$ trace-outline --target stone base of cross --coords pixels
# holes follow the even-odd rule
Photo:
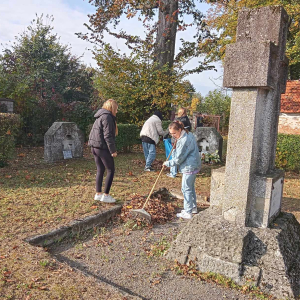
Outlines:
[[[287,75],[287,60],[284,56],[288,23],[288,16],[282,7],[274,6],[251,10],[245,9],[239,13],[236,43],[229,45],[226,50],[224,74],[224,86],[233,88],[226,161],[226,167],[213,171],[211,179],[211,207],[193,217],[174,241],[168,253],[168,259],[175,259],[184,265],[193,259],[200,271],[218,273],[231,278],[238,284],[258,285],[263,291],[281,298],[300,296],[300,225],[292,214],[280,213],[284,176],[284,172],[275,168],[275,158],[278,122],[280,107],[280,94],[284,92]]]

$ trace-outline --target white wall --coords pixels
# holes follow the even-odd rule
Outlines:
[[[300,114],[287,114],[281,113],[279,117],[279,121],[278,130],[279,133],[292,134],[299,134],[300,136]]]

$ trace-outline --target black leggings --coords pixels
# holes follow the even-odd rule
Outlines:
[[[92,147],[91,149],[94,156],[95,162],[97,167],[96,184],[96,193],[100,193],[102,189],[103,176],[104,176],[105,169],[107,169],[107,176],[106,176],[104,192],[105,194],[109,194],[110,189],[113,181],[115,171],[114,160],[109,151],[107,150],[100,149],[94,148]]]

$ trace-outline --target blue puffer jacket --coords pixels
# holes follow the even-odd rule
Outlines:
[[[182,173],[189,173],[201,168],[201,160],[199,151],[198,146],[194,137],[192,133],[185,133],[177,140],[176,149],[173,150],[172,155],[172,159],[164,164],[168,167],[171,167],[176,165],[179,166],[179,171]]]

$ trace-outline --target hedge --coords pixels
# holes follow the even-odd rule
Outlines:
[[[15,148],[15,136],[17,135],[20,128],[20,116],[16,114],[4,113],[0,113],[0,167],[4,167],[13,156]]]
[[[162,121],[162,124],[163,130],[166,130],[171,122],[170,120],[166,121]]]
[[[117,151],[129,152],[130,151],[132,146],[139,144],[141,144],[141,141],[139,135],[141,128],[140,126],[132,124],[117,124],[118,128],[118,136],[116,137],[116,141]],[[166,130],[171,122],[172,121],[163,121],[162,124],[163,129]],[[87,128],[86,134],[88,138],[91,128],[92,128],[92,124],[90,124]]]
[[[286,170],[299,172],[300,168],[300,135],[299,135],[278,134],[277,146],[276,151],[276,167]]]
[[[118,124],[118,135],[116,138],[116,143],[117,149],[118,151],[129,152],[132,146],[141,143],[139,139],[139,135],[140,129],[137,125],[131,124]]]

